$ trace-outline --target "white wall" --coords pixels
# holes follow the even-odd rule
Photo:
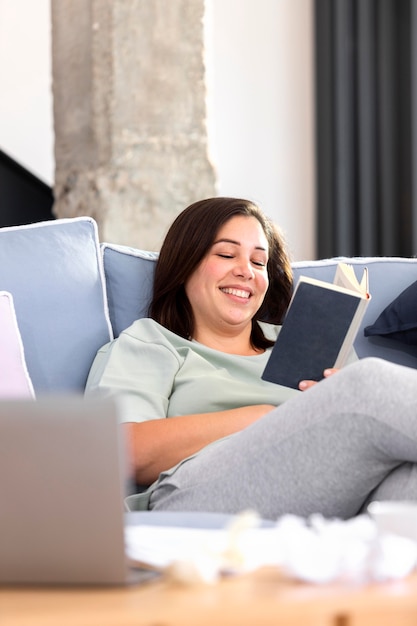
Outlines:
[[[281,226],[288,240],[295,260],[314,258],[314,167],[312,49],[312,0],[207,0],[207,64],[209,79],[208,108],[209,145],[218,180],[218,194],[253,198]],[[51,61],[50,0],[0,0],[0,148],[49,184],[53,184],[54,172]]]
[[[48,184],[52,184],[54,173],[51,62],[50,0],[0,0],[0,148]]]
[[[209,84],[208,100],[210,145],[213,163],[217,171],[219,194],[246,197],[258,202],[269,216],[281,226],[288,240],[294,260],[314,258],[314,134],[313,81],[313,0],[207,0],[209,19],[207,31]]]

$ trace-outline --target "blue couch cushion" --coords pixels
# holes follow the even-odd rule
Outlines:
[[[105,243],[101,245],[103,255],[104,269],[106,280],[109,310],[114,336],[118,337],[120,333],[137,319],[147,316],[152,293],[154,271],[158,254],[154,252],[144,251],[126,246]]]
[[[337,262],[343,261],[352,265],[359,279],[362,275],[364,267],[368,267],[369,279],[369,290],[372,298],[368,306],[354,345],[359,358],[363,358],[367,356],[376,356],[401,364],[417,368],[417,351],[415,346],[382,336],[365,336],[364,329],[375,321],[381,313],[400,293],[417,280],[417,258],[387,257],[339,257],[331,259],[299,262],[293,263],[294,279],[303,274],[323,280],[333,281]]]
[[[0,289],[11,292],[13,298],[17,321],[23,341],[27,366],[36,394],[65,391],[82,392],[91,364],[98,349],[113,337],[108,312],[103,268],[96,223],[90,217],[53,220],[24,226],[0,228]]]
[[[370,290],[372,297],[355,342],[355,348],[359,357],[376,356],[417,368],[417,352],[414,346],[380,336],[366,337],[364,333],[365,326],[371,325],[389,303],[417,279],[417,258],[383,257],[339,257],[322,260],[293,262],[294,281],[302,274],[326,281],[333,281],[337,263],[343,261],[352,264],[359,279],[362,275],[364,267],[368,268]],[[149,252],[128,247],[102,244],[110,314],[115,337],[136,319],[147,315],[147,311],[151,296],[154,270],[158,254],[154,252]]]
[[[399,294],[382,312],[374,323],[364,328],[365,336],[372,336],[377,335],[386,336],[393,339],[397,339],[402,342],[414,345],[417,345],[417,280]]]

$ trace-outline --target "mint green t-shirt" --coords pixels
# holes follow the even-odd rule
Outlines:
[[[261,375],[268,359],[270,350],[256,356],[244,356],[227,354],[210,348],[195,341],[185,339],[171,332],[153,320],[146,318],[136,321],[117,338],[100,349],[93,363],[86,386],[87,393],[97,390],[104,394],[120,397],[121,421],[141,422],[145,420],[189,414],[213,412],[245,406],[263,404],[278,406],[299,392],[261,379]],[[262,323],[265,334],[272,339],[276,338],[280,327]]]

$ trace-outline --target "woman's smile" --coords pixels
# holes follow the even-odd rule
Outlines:
[[[226,287],[224,288],[220,288],[221,291],[226,294],[230,295],[235,296],[241,299],[249,299],[251,296],[251,292],[241,288],[236,288]]]

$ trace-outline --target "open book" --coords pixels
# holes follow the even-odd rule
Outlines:
[[[297,389],[300,381],[305,379],[322,380],[324,368],[342,368],[348,358],[371,296],[368,290],[368,273],[366,267],[359,283],[352,266],[345,263],[338,263],[333,284],[304,276],[300,276],[291,300],[281,329],[262,376],[264,380]]]

